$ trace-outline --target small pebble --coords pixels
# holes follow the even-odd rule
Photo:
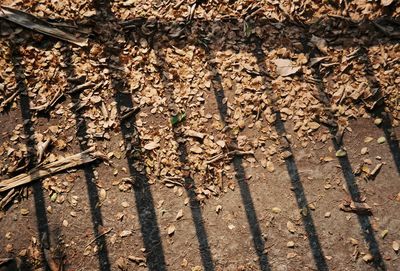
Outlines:
[[[326,218],[327,218],[331,217],[331,213],[330,212],[326,212],[324,216]]]
[[[288,249],[289,248],[293,248],[295,244],[294,243],[293,241],[288,241],[287,244]]]

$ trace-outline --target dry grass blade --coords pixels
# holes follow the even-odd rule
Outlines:
[[[4,209],[5,206],[7,206],[7,204],[11,202],[11,201],[17,193],[16,194],[15,189],[11,189],[4,198],[1,199],[0,204],[0,210]]]
[[[70,33],[64,31],[55,27],[43,20],[25,12],[8,7],[4,6],[1,6],[0,18],[4,19],[22,26],[29,29],[39,32],[46,35],[66,41],[74,44],[80,46],[88,46],[88,38],[78,37]]]
[[[83,152],[67,157],[63,158],[51,163],[39,166],[33,169],[28,173],[21,174],[11,178],[0,181],[0,192],[4,192],[16,187],[30,183],[41,178],[46,177],[51,175],[77,166],[95,161],[97,159],[105,159],[105,156],[102,154],[97,152],[93,152],[93,147]]]
[[[15,91],[13,94],[2,102],[1,101],[0,108],[0,112],[2,112],[7,105],[8,107],[8,103],[9,104],[17,97],[20,92],[21,91]]]

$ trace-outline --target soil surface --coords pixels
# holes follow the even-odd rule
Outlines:
[[[76,34],[87,36],[90,44],[81,47],[24,29],[2,20],[0,96],[0,190],[7,179],[24,174],[33,176],[34,169],[92,148],[104,157],[0,193],[0,257],[8,260],[0,264],[0,270],[207,270],[400,270],[400,153],[398,137],[400,133],[400,55],[399,34],[393,26],[399,24],[400,4],[394,0],[380,4],[361,1],[344,5],[305,1],[301,7],[286,2],[262,1],[257,5],[250,1],[193,1],[189,3],[177,1],[126,1],[75,3],[63,8],[49,0],[30,6],[30,1],[5,1],[7,5],[53,22],[75,25]],[[13,199],[2,206],[8,195]],[[334,17],[322,16],[329,11]]]

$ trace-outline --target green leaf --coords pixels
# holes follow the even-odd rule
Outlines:
[[[171,124],[174,126],[183,121],[186,119],[186,113],[184,112],[182,113],[180,113],[175,116],[171,117]]]

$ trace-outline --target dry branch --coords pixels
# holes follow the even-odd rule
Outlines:
[[[49,23],[39,18],[25,12],[5,6],[0,6],[0,18],[2,18],[9,21],[24,27],[38,32],[46,35],[66,41],[74,44],[80,46],[88,46],[88,39],[80,37],[57,28],[53,26]]]
[[[107,159],[104,155],[98,152],[92,152],[95,150],[92,148],[77,154],[67,157],[61,159],[51,163],[39,166],[33,169],[28,173],[21,174],[11,178],[0,181],[0,192],[4,192],[16,187],[30,183],[41,178],[49,176],[54,174],[77,166],[95,161],[97,159]]]

